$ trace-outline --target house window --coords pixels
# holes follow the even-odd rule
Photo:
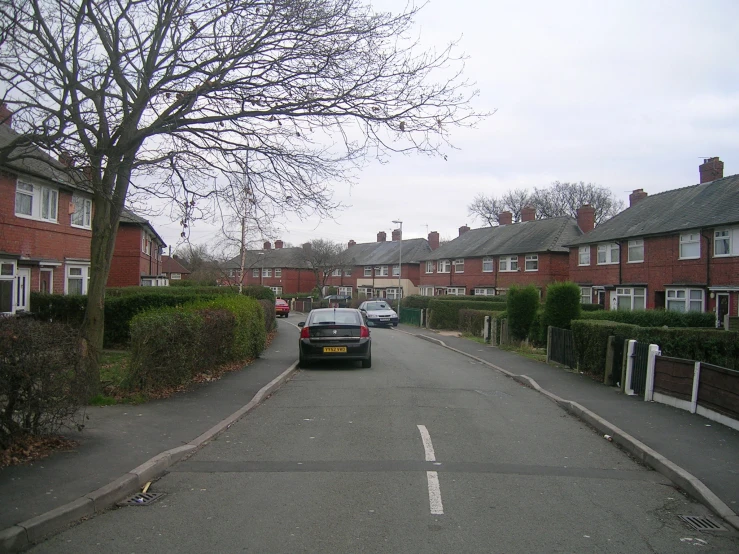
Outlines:
[[[368,298],[372,296],[372,289],[368,287],[358,287],[357,292],[358,290],[358,298]]]
[[[482,261],[482,271],[485,272],[492,272],[494,271],[494,267],[493,258],[491,257],[485,257]]]
[[[715,231],[714,240],[714,257],[725,256],[729,256],[731,253],[731,235],[729,230],[721,230]]]
[[[434,262],[432,261],[427,261],[426,264],[426,271],[424,271],[428,274],[430,274],[434,272]]]
[[[400,266],[397,264],[392,266],[392,275],[396,277],[399,276],[400,276]]]
[[[388,266],[378,266],[376,267],[375,268],[375,276],[383,277],[387,277],[388,275]]]
[[[499,272],[513,272],[518,271],[518,256],[501,256],[499,260]]]
[[[272,272],[271,268],[262,268],[262,276],[265,277],[271,277],[272,273]]]
[[[57,222],[58,196],[58,190],[50,188],[18,181],[16,186],[15,209],[15,214],[21,216],[53,222]]]
[[[638,239],[634,240],[628,240],[628,263],[640,262],[644,262],[644,243],[643,239]]]
[[[0,313],[13,313],[13,290],[15,279],[15,261],[0,261]]]
[[[398,288],[389,288],[385,290],[386,294],[386,298],[392,300],[394,300],[402,297],[402,290]]]
[[[580,287],[581,297],[581,304],[592,304],[592,287]]]
[[[332,270],[332,276],[339,277],[341,277],[342,272],[343,271],[339,268]]]
[[[685,233],[680,235],[680,242],[679,259],[696,259],[700,258],[700,233]]]
[[[181,280],[181,274],[179,273],[171,273],[169,278],[172,280]]]
[[[667,289],[666,294],[666,310],[682,312],[691,311],[700,312],[704,312],[704,291],[700,289]]]
[[[587,246],[583,246],[579,247],[578,252],[578,266],[590,266],[590,259],[591,249],[589,245]]]
[[[144,234],[142,238],[142,250],[145,254],[149,255],[151,251],[151,241],[149,237],[145,234]]]
[[[525,271],[538,271],[538,254],[534,254],[530,255],[525,255]]]
[[[344,270],[344,276],[349,277],[350,277],[352,273],[352,269],[350,268]]]
[[[66,265],[66,288],[65,293],[71,295],[83,295],[87,294],[89,282],[89,265]]]
[[[597,265],[616,264],[619,262],[619,245],[616,243],[598,244]]]
[[[641,310],[645,309],[646,305],[645,301],[646,297],[646,288],[639,288],[625,287],[625,288],[616,288],[617,302],[617,310]]]
[[[457,259],[453,261],[454,268],[454,272],[457,273],[463,273],[464,271],[464,259]]]
[[[432,286],[423,286],[421,287],[420,288],[420,294],[423,296],[434,296],[434,287]]]
[[[254,268],[256,269],[253,269],[252,274],[253,278],[259,278],[260,273],[258,268]]]
[[[475,288],[474,291],[474,295],[477,296],[494,296],[495,294],[495,288],[491,288],[489,287],[487,288]]]
[[[353,293],[352,287],[338,287],[338,294],[342,296],[345,296],[351,298],[352,296],[352,291]]]
[[[449,295],[461,296],[465,295],[466,289],[463,287],[447,287],[446,290],[446,294]]]
[[[276,278],[281,278],[282,276],[282,268],[275,268],[274,273]]]
[[[371,277],[372,275],[372,267],[369,267],[365,266],[364,269],[364,276],[367,277]]]
[[[437,267],[437,272],[440,273],[450,273],[451,269],[451,264],[450,260],[439,260]]]
[[[277,297],[281,296],[283,288],[280,286],[273,286],[275,287],[270,287],[270,288]]]
[[[72,200],[74,211],[71,216],[71,226],[78,227],[89,229],[91,228],[91,213],[92,201],[90,199],[75,195]]]

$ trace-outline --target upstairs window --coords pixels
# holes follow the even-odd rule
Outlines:
[[[454,268],[454,272],[457,273],[463,273],[464,271],[464,259],[457,259],[453,261]]]
[[[700,258],[700,233],[685,233],[680,235],[680,240],[679,259],[696,259]]]
[[[628,240],[628,263],[643,262],[644,260],[644,243],[643,239],[638,239],[634,240]]]
[[[598,244],[597,265],[617,264],[619,261],[619,245],[616,243]]]
[[[578,266],[590,266],[590,259],[591,249],[589,245],[579,247],[578,252]]]
[[[58,198],[58,190],[47,187],[18,181],[16,186],[15,207],[15,214],[22,217],[27,217],[52,222],[57,222]]]
[[[252,274],[253,278],[259,278],[260,273],[258,272],[261,271],[257,268],[255,268],[254,270],[253,268]]]
[[[450,260],[440,260],[438,263],[437,269],[438,273],[450,273],[451,269],[451,264]]]
[[[715,231],[714,240],[714,256],[718,257],[723,256],[729,256],[731,253],[731,234],[729,230],[721,230]]]
[[[518,256],[501,256],[499,259],[499,272],[513,272],[518,271]]]
[[[91,229],[91,213],[92,203],[91,199],[74,195],[72,202],[74,207],[74,211],[71,216],[71,225],[75,227],[79,227],[87,229]]]
[[[400,276],[400,266],[397,264],[392,266],[392,275],[398,277],[396,276]]]
[[[434,272],[434,262],[432,261],[427,261],[426,264],[426,268],[425,272],[428,274],[430,274]]]
[[[281,278],[282,274],[282,268],[275,268],[274,273],[275,271],[275,277],[277,278]]]
[[[494,268],[493,258],[491,257],[484,257],[482,263],[482,271],[485,272],[493,272]]]
[[[350,268],[348,268],[344,270],[344,275],[348,277],[350,277],[352,274],[352,269]]]
[[[526,255],[525,260],[525,271],[538,271],[538,254],[534,254],[530,255]]]
[[[332,276],[339,277],[341,277],[342,272],[341,268],[337,268],[332,271]]]
[[[272,270],[270,269],[272,268],[263,268],[262,271],[262,276],[265,277],[271,277]]]
[[[367,277],[371,277],[372,275],[372,267],[367,266],[365,267],[364,268],[364,276]]]
[[[388,275],[388,266],[378,266],[376,267],[375,268],[375,276],[383,277],[387,277]]]

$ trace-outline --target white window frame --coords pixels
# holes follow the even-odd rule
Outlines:
[[[714,231],[714,257],[727,257],[731,256],[732,248],[732,233],[730,229],[719,229]],[[726,242],[726,252],[717,255],[717,248],[716,248],[719,242]]]
[[[680,233],[679,242],[679,259],[699,259],[701,256],[701,236],[699,232]],[[697,255],[689,255],[684,251],[689,248],[693,248],[693,245],[697,245]]]
[[[525,272],[534,272],[538,271],[538,254],[530,254],[525,256]]]
[[[615,292],[617,300],[616,304],[617,310],[622,309],[620,305],[620,299],[629,299],[630,306],[628,309],[629,311],[646,309],[646,305],[647,291],[646,287],[618,287]],[[637,302],[637,299],[642,299],[644,305],[640,306],[636,306]]]
[[[352,296],[353,291],[352,287],[348,286],[350,287],[338,287],[338,294],[342,296],[347,296],[351,298]]]
[[[604,243],[597,246],[597,257],[596,261],[597,265],[611,265],[619,263],[620,253],[620,248],[618,243]]]
[[[334,277],[341,277],[342,272],[341,268],[334,268],[331,275]]]
[[[14,300],[16,291],[15,292],[17,269],[17,265],[16,260],[6,259],[0,259],[0,280],[4,283],[9,283],[10,289],[9,293],[10,297],[10,311],[0,311],[0,313],[7,314],[15,314],[16,304]]]
[[[271,268],[262,268],[262,277],[270,277],[272,276],[272,272]]]
[[[446,287],[446,292],[445,290],[446,295],[463,296],[466,294],[466,288],[464,287]]]
[[[586,246],[580,246],[578,250],[578,266],[590,266],[591,250],[590,244]]]
[[[74,207],[74,212],[70,216],[70,224],[72,227],[86,229],[91,229],[91,223],[92,201],[90,198],[74,194],[72,198],[72,203]],[[81,217],[81,223],[75,221],[76,219]]]
[[[35,184],[20,180],[16,180],[16,194],[14,202],[14,214],[18,217],[51,223],[58,223],[58,214],[59,194],[58,189],[46,186]],[[23,211],[19,211],[19,195],[26,198],[30,198],[30,214]]]
[[[518,255],[513,256],[501,256],[499,259],[499,272],[518,272]]]
[[[402,298],[402,290],[396,287],[394,288],[389,288],[385,289],[386,296],[384,297],[390,300],[395,300],[399,298]]]
[[[580,287],[580,298],[581,304],[593,304],[592,297],[593,299],[592,292],[592,287]]]
[[[252,271],[252,277],[255,278],[259,278],[260,274],[260,269],[258,268],[254,268]]]
[[[454,267],[454,272],[457,273],[464,273],[464,266],[465,260],[463,259],[455,259],[452,263]]]
[[[478,287],[474,289],[474,295],[477,296],[495,296],[495,288],[491,287]]]
[[[270,288],[276,296],[280,296],[282,295],[283,287],[281,286],[272,286],[268,288]]]
[[[432,261],[427,261],[426,264],[426,268],[425,273],[428,274],[432,274],[434,271],[434,262]]]
[[[437,273],[450,273],[451,271],[451,261],[447,259],[448,260],[439,260],[437,264]]]
[[[688,311],[695,312],[701,312],[705,311],[705,292],[703,289],[689,288],[666,288],[665,309],[669,311],[673,311],[684,312]],[[679,304],[683,304],[682,309],[673,309]]]
[[[375,276],[378,277],[385,277],[389,276],[388,270],[388,266],[386,265],[382,265],[384,266],[376,266],[375,269]]]
[[[494,272],[494,261],[493,257],[484,257],[482,260],[482,271],[487,273],[491,273]]]
[[[645,247],[643,239],[634,239],[628,241],[627,263],[643,263],[645,258]]]
[[[64,277],[64,294],[67,295],[71,294],[69,285],[70,279],[78,280],[82,280],[81,295],[86,295],[88,291],[90,276],[90,267],[89,263],[83,263],[76,262],[65,264]],[[80,274],[71,275],[71,269],[80,270]]]
[[[400,268],[399,264],[394,264],[392,267],[392,276],[396,277],[400,276]]]
[[[370,266],[365,266],[364,269],[364,277],[372,277],[372,267]]]
[[[172,272],[170,275],[169,279],[172,280],[181,280],[181,273],[179,273]]]
[[[142,238],[142,252],[147,255],[150,255],[151,249],[151,244],[152,244],[149,236],[145,233],[143,233]]]
[[[420,288],[420,292],[421,296],[430,296],[428,297],[434,296],[434,287],[432,286],[421,286]]]
[[[275,268],[274,271],[274,276],[277,278],[281,278],[282,276],[282,268]]]
[[[352,268],[348,268],[344,270],[344,276],[349,277],[352,275]]]

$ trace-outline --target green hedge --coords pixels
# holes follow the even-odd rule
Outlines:
[[[608,337],[612,335],[621,336],[625,338],[634,338],[639,327],[635,325],[610,321],[586,320],[572,320],[571,325],[574,344],[577,356],[579,370],[597,374],[604,374],[606,359]]]
[[[592,312],[605,310],[603,306],[599,304],[581,304],[581,311],[584,312]]]
[[[484,329],[484,321],[486,316],[490,316],[492,318],[499,318],[503,312],[466,309],[460,309],[458,316],[458,330],[480,337]]]
[[[704,362],[732,369],[739,369],[739,332],[700,328],[675,328],[671,329],[655,328],[637,328],[632,338],[640,342],[660,345],[661,355]]]
[[[235,341],[234,359],[239,360],[258,357],[264,349],[266,344],[266,328],[264,311],[258,301],[250,297],[238,296],[218,297],[207,303],[205,307],[226,309],[232,312],[236,318]]]
[[[671,327],[715,328],[715,314],[703,312],[681,312],[661,310],[639,310],[631,311],[609,310],[596,311],[581,315],[584,319],[612,321],[631,324],[643,327],[660,327],[664,326]]]
[[[540,305],[538,290],[532,284],[525,287],[511,286],[508,291],[506,312],[508,313],[509,328],[511,336],[514,340],[523,340],[529,337],[538,310]]]
[[[155,295],[185,295],[187,294],[197,296],[206,294],[208,295],[235,294],[238,290],[227,286],[212,286],[192,285],[194,286],[154,287],[142,287],[138,286],[124,287],[110,287],[105,290],[106,299],[116,297],[135,296],[140,294]]]
[[[431,327],[435,329],[457,329],[459,322],[459,311],[463,309],[490,311],[497,311],[505,306],[488,302],[468,301],[459,301],[453,302],[437,299],[432,299],[427,306],[430,311],[430,317],[429,322]]]
[[[258,300],[258,301],[262,308],[264,314],[265,328],[268,333],[276,328],[276,313],[275,302],[267,300]]]
[[[404,307],[422,309],[427,309],[430,301],[434,299],[434,297],[418,295],[409,295],[411,296],[404,297],[401,301],[401,306]]]
[[[169,282],[169,287],[180,287],[184,288],[197,287],[213,287],[217,286],[217,279],[201,280],[194,280],[189,278],[185,279],[174,280],[170,279]]]
[[[441,295],[443,296],[432,297],[435,299],[445,301],[476,301],[491,302],[496,303],[505,304],[507,300],[506,296],[469,295],[462,295],[458,296],[452,295]]]
[[[570,282],[559,282],[548,285],[546,292],[546,298],[544,306],[542,322],[542,327],[552,326],[570,330],[570,322],[574,319],[579,319],[581,315],[581,296],[580,287],[574,283]]]

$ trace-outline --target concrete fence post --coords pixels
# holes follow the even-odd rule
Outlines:
[[[636,395],[632,387],[632,380],[634,360],[634,353],[635,347],[637,340],[628,340],[627,356],[626,375],[624,382],[624,390],[625,394],[630,395]]]
[[[547,327],[547,332],[546,355],[546,363],[549,364],[551,360],[552,339],[553,329],[551,325]]]
[[[692,388],[691,403],[691,407],[690,412],[694,415],[697,411],[698,395],[700,379],[701,366],[701,362],[696,361],[694,365],[694,374]]]
[[[490,340],[491,346],[498,346],[497,331],[497,318],[491,318],[491,333]]]
[[[484,316],[483,337],[485,343],[489,342],[490,332],[490,325],[491,317],[489,316]]]
[[[647,366],[646,387],[645,385],[644,400],[647,401],[653,401],[654,380],[656,357],[661,354],[661,352],[658,345],[650,344],[649,349]]]

